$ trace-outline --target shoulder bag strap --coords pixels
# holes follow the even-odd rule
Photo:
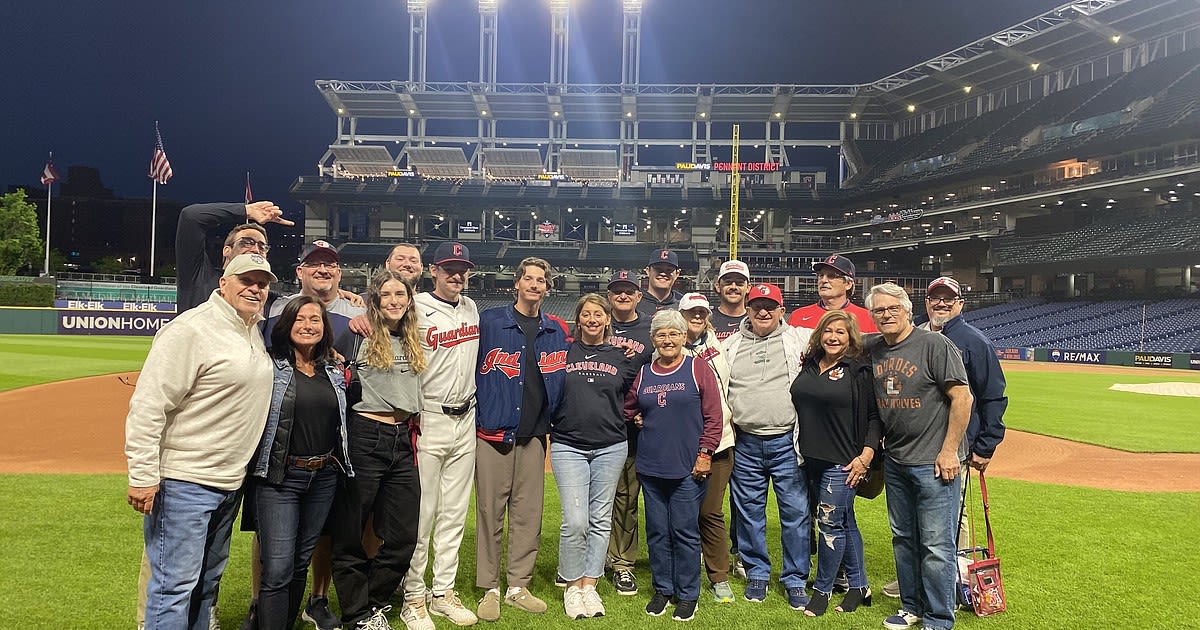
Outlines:
[[[979,485],[982,496],[983,508],[987,538],[989,558],[996,558],[993,533],[990,523],[989,512],[990,514],[987,488],[984,473],[981,471],[979,475]]]

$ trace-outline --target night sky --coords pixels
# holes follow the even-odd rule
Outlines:
[[[94,166],[119,197],[150,197],[151,184],[146,175],[157,119],[175,175],[159,196],[183,202],[242,199],[245,173],[250,170],[256,199],[273,199],[290,212],[300,208],[285,192],[297,176],[310,174],[334,136],[335,118],[313,85],[316,79],[403,80],[408,78],[408,14],[402,0],[317,1],[213,0],[183,2],[42,0],[10,3],[0,27],[0,52],[8,79],[0,103],[4,131],[0,151],[0,186],[37,186],[49,150],[64,177],[70,165]],[[645,0],[642,21],[642,83],[858,83],[876,80],[1060,5],[1061,0]],[[572,10],[569,80],[573,83],[618,83],[620,78],[620,0],[577,0]],[[544,83],[548,74],[550,36],[548,0],[500,0],[499,81]],[[478,16],[474,0],[429,0],[428,80],[473,81],[478,79]]]

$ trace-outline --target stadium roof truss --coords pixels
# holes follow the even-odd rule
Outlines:
[[[1026,21],[870,83],[841,85],[657,84],[617,84],[446,82],[425,82],[423,60],[406,81],[361,81],[319,80],[314,83],[338,119],[338,135],[317,166],[323,175],[354,175],[384,167],[383,154],[346,152],[344,147],[369,143],[402,144],[388,169],[403,161],[408,147],[439,143],[473,143],[477,146],[548,146],[547,169],[556,169],[558,148],[577,143],[579,147],[620,148],[622,157],[635,157],[638,145],[691,145],[694,158],[703,162],[713,146],[729,146],[732,139],[713,136],[713,124],[741,123],[745,137],[747,125],[762,124],[767,145],[838,145],[841,137],[788,139],[786,126],[819,123],[842,125],[841,138],[852,133],[846,126],[876,125],[887,138],[911,133],[923,116],[960,109],[981,113],[1014,101],[1007,95],[1014,85],[1029,85],[1015,94],[1039,94],[1069,87],[1087,67],[1089,77],[1097,76],[1096,64],[1103,64],[1104,75],[1132,69],[1200,42],[1200,3],[1196,0],[1081,0],[1069,2]],[[547,122],[545,137],[514,137],[497,133],[496,121]],[[429,121],[476,122],[476,133],[429,133]],[[640,2],[626,2],[626,38],[639,50],[640,22],[630,22],[629,16],[640,17]],[[641,123],[688,123],[692,131],[687,137],[640,128]],[[390,119],[396,131],[360,134],[357,123],[368,119]],[[601,137],[568,134],[570,122],[613,130]],[[424,38],[424,3],[410,4],[415,38]],[[495,4],[481,3],[480,8],[488,34],[494,29]],[[495,58],[491,51],[481,57],[480,77],[495,76],[484,60]],[[768,148],[768,159],[787,161],[786,153]],[[477,151],[473,152],[471,166],[478,171]],[[566,29],[560,21],[553,28]]]

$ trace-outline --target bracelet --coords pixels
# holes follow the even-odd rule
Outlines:
[[[697,457],[703,459],[707,460],[711,460],[711,455],[707,453],[703,452],[699,452]]]

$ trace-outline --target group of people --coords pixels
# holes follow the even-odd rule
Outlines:
[[[428,268],[433,291],[416,291],[424,269],[417,247],[397,244],[361,297],[342,291],[337,249],[318,239],[305,248],[296,264],[301,293],[267,303],[272,274],[263,222],[285,222],[273,203],[191,205],[181,218],[180,315],[157,334],[132,398],[126,428],[130,505],[145,514],[144,627],[208,629],[239,503],[244,503],[243,526],[256,530],[254,600],[243,628],[292,628],[298,615],[322,628],[388,628],[393,596],[404,601],[397,616],[409,630],[432,630],[435,615],[461,626],[499,619],[504,608],[543,614],[549,606],[530,589],[541,539],[546,461],[551,465],[561,508],[558,573],[565,615],[576,620],[606,613],[597,585],[608,571],[618,595],[637,595],[638,528],[644,524],[652,586],[645,612],[686,621],[696,616],[705,571],[714,603],[734,602],[730,574],[745,566],[744,600],[766,600],[772,573],[766,528],[768,486],[778,502],[783,553],[779,577],[789,606],[810,616],[825,615],[839,578],[846,592],[836,609],[848,613],[872,602],[854,510],[855,488],[875,474],[885,478],[901,609],[883,623],[888,628],[952,628],[960,465],[984,469],[1003,435],[1004,381],[989,341],[961,318],[962,290],[951,277],[938,278],[928,289],[929,330],[914,327],[912,303],[903,289],[888,282],[868,290],[865,309],[850,303],[856,275],[851,260],[837,254],[815,264],[820,301],[785,318],[783,295],[774,284],[752,284],[746,264],[726,260],[714,280],[717,308],[702,294],[673,291],[680,270],[676,252],[661,249],[647,262],[645,292],[635,271],[615,271],[604,293],[579,298],[571,327],[541,309],[555,277],[546,260],[526,257],[515,269],[512,303],[480,312],[464,291],[474,264],[463,243],[439,243]],[[473,487],[476,498],[476,586],[483,594],[472,611],[456,591],[459,555]],[[227,234],[219,272],[193,243],[197,233],[231,217],[250,219]],[[340,603],[340,618],[328,606],[330,575]],[[200,285],[215,279],[206,300],[198,304]]]

